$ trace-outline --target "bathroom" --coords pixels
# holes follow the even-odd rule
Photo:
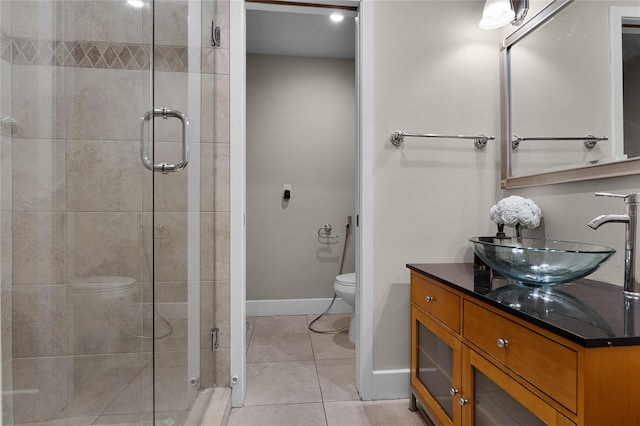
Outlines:
[[[233,355],[245,341],[245,273],[243,264],[244,164],[242,136],[242,84],[234,82],[243,74],[236,55],[242,51],[244,7],[237,1],[200,2],[201,69],[178,76],[165,67],[156,78],[161,88],[154,103],[148,98],[149,76],[142,73],[124,88],[103,71],[95,83],[75,74],[92,68],[27,65],[6,55],[7,38],[65,40],[63,32],[72,32],[76,40],[139,46],[150,22],[137,17],[131,31],[116,28],[116,39],[107,38],[110,26],[130,24],[124,16],[85,30],[60,27],[111,15],[103,8],[84,15],[74,9],[75,2],[25,2],[24,10],[5,0],[0,3],[2,38],[2,185],[2,342],[3,424],[46,422],[64,418],[65,398],[38,403],[34,394],[13,391],[33,389],[34,375],[53,379],[46,389],[73,389],[66,377],[81,377],[65,370],[63,355],[74,346],[52,324],[64,322],[67,303],[66,270],[85,276],[125,276],[143,280],[143,234],[144,196],[153,179],[138,185],[142,169],[129,176],[130,186],[112,187],[124,160],[134,170],[139,164],[139,117],[154,106],[181,110],[190,118],[190,128],[201,128],[200,147],[192,149],[192,165],[200,163],[202,191],[200,202],[200,242],[203,260],[197,259],[200,282],[198,331],[202,388],[233,386],[233,405],[240,407],[243,400],[244,358]],[[409,262],[470,262],[473,257],[467,238],[496,231],[487,214],[496,201],[513,193],[533,199],[544,211],[544,233],[547,237],[596,243],[616,248],[618,253],[593,276],[599,280],[622,285],[624,228],[614,226],[594,232],[585,225],[599,213],[624,211],[619,200],[594,198],[594,192],[637,193],[638,177],[633,175],[500,190],[500,148],[494,140],[482,151],[463,141],[407,139],[401,150],[389,143],[389,135],[397,130],[431,133],[500,135],[499,42],[514,30],[512,26],[486,32],[477,28],[484,2],[477,1],[363,1],[359,8],[361,46],[359,146],[359,227],[354,232],[361,299],[361,342],[356,347],[358,393],[364,401],[409,398],[409,273],[405,266]],[[169,330],[160,315],[186,336],[192,318],[184,318],[185,305],[194,301],[183,272],[168,267],[172,277],[156,280],[157,322],[159,337]],[[154,261],[157,267],[166,266],[187,251],[186,220],[168,221],[178,209],[159,208],[160,217],[152,228],[161,258]],[[78,184],[78,198],[69,194],[74,174],[83,164],[63,166],[58,161],[92,161],[111,146],[93,148],[85,155],[70,155],[76,141],[96,141],[106,139],[129,147],[128,154],[102,161],[79,178],[95,189],[103,179],[109,184],[95,196]],[[159,185],[156,195],[169,202],[177,191],[186,205],[186,176],[153,174]],[[164,91],[195,89],[199,84],[204,96],[198,107],[163,96]],[[175,10],[157,14],[155,31],[161,39],[185,15]],[[81,389],[88,398],[103,391],[96,385],[104,372],[92,371]],[[132,339],[136,353],[134,379],[146,364],[143,339]],[[72,113],[104,111],[102,104],[112,105],[117,117],[65,117]],[[109,230],[98,232],[92,220],[102,213],[101,221],[133,218],[132,222],[112,222]],[[212,18],[221,28],[220,47],[212,47],[209,37]],[[30,307],[37,301],[46,305],[36,314],[17,315],[19,306]],[[114,253],[133,247],[124,268],[117,266]],[[180,122],[175,120],[166,141],[179,145]],[[64,103],[67,91],[88,95],[85,102]],[[161,46],[187,46],[191,39],[185,31],[178,42],[158,41]],[[115,88],[140,100],[135,108],[119,99]],[[93,2],[132,12],[125,1]],[[42,371],[26,364],[47,360],[60,361]],[[172,163],[180,160],[180,148],[174,146],[170,156],[158,160]],[[136,192],[141,201],[119,202],[117,195]],[[21,171],[20,163],[43,172],[33,179]],[[157,9],[185,6],[186,2],[156,2]],[[25,121],[39,124],[32,134],[20,133]],[[210,328],[218,328],[218,346],[212,353]],[[531,1],[529,17],[550,1]],[[63,137],[60,132],[73,131],[75,121],[93,123]],[[127,422],[149,421],[143,415],[129,412]],[[181,189],[162,188],[162,178],[172,179]],[[336,233],[343,233],[344,218],[331,222]],[[126,117],[136,117],[124,135],[121,123]],[[177,238],[180,246],[173,253],[165,252]],[[27,105],[38,105],[35,98],[47,104],[32,111]],[[21,154],[16,145],[19,140],[27,141]],[[98,355],[99,338],[89,353]],[[20,272],[37,273],[33,281]],[[292,202],[296,201],[296,187],[292,187]],[[26,263],[15,257],[23,252]],[[186,78],[198,74],[197,82]],[[179,342],[186,349],[187,337]]]

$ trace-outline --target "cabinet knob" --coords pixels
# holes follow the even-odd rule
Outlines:
[[[466,398],[461,397],[460,396],[459,401],[460,406],[464,406],[468,403],[468,399]]]
[[[434,299],[434,297],[432,296],[426,296],[425,300],[428,302],[432,302]]]
[[[450,395],[453,396],[454,396],[459,392],[458,389],[452,388],[449,391]]]
[[[505,348],[509,346],[509,340],[507,339],[498,338],[497,341],[497,346],[500,348]]]

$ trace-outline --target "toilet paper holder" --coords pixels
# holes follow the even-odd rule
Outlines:
[[[331,235],[332,231],[333,228],[331,224],[326,224],[324,225],[318,229],[317,234],[319,239],[335,240],[339,238],[339,235],[334,235],[336,236]]]

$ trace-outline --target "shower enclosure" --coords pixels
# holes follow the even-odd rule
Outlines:
[[[193,408],[202,389],[215,387],[215,342],[217,335],[214,322],[216,195],[214,190],[216,125],[214,110],[214,73],[202,69],[215,66],[210,25],[218,4],[204,0],[46,0],[40,1],[0,0],[1,59],[0,76],[0,260],[2,424],[75,425],[106,424],[187,424],[198,415]]]

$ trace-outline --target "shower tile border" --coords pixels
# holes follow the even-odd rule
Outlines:
[[[152,56],[150,44],[64,41],[18,37],[12,37],[3,32],[0,35],[0,57],[12,64],[107,69],[143,71],[148,70]],[[176,72],[188,72],[189,66],[189,48],[182,46],[175,46],[161,45],[154,48],[153,55],[156,71]]]
[[[62,41],[19,37],[12,37],[2,30],[0,36],[0,58],[10,64],[44,66],[50,66],[143,71],[148,70],[151,58],[150,45],[146,44]],[[189,48],[184,46],[159,45],[155,48],[154,53],[156,64],[155,71],[189,73]],[[202,46],[198,48],[201,59],[201,73],[229,75],[229,49]]]

